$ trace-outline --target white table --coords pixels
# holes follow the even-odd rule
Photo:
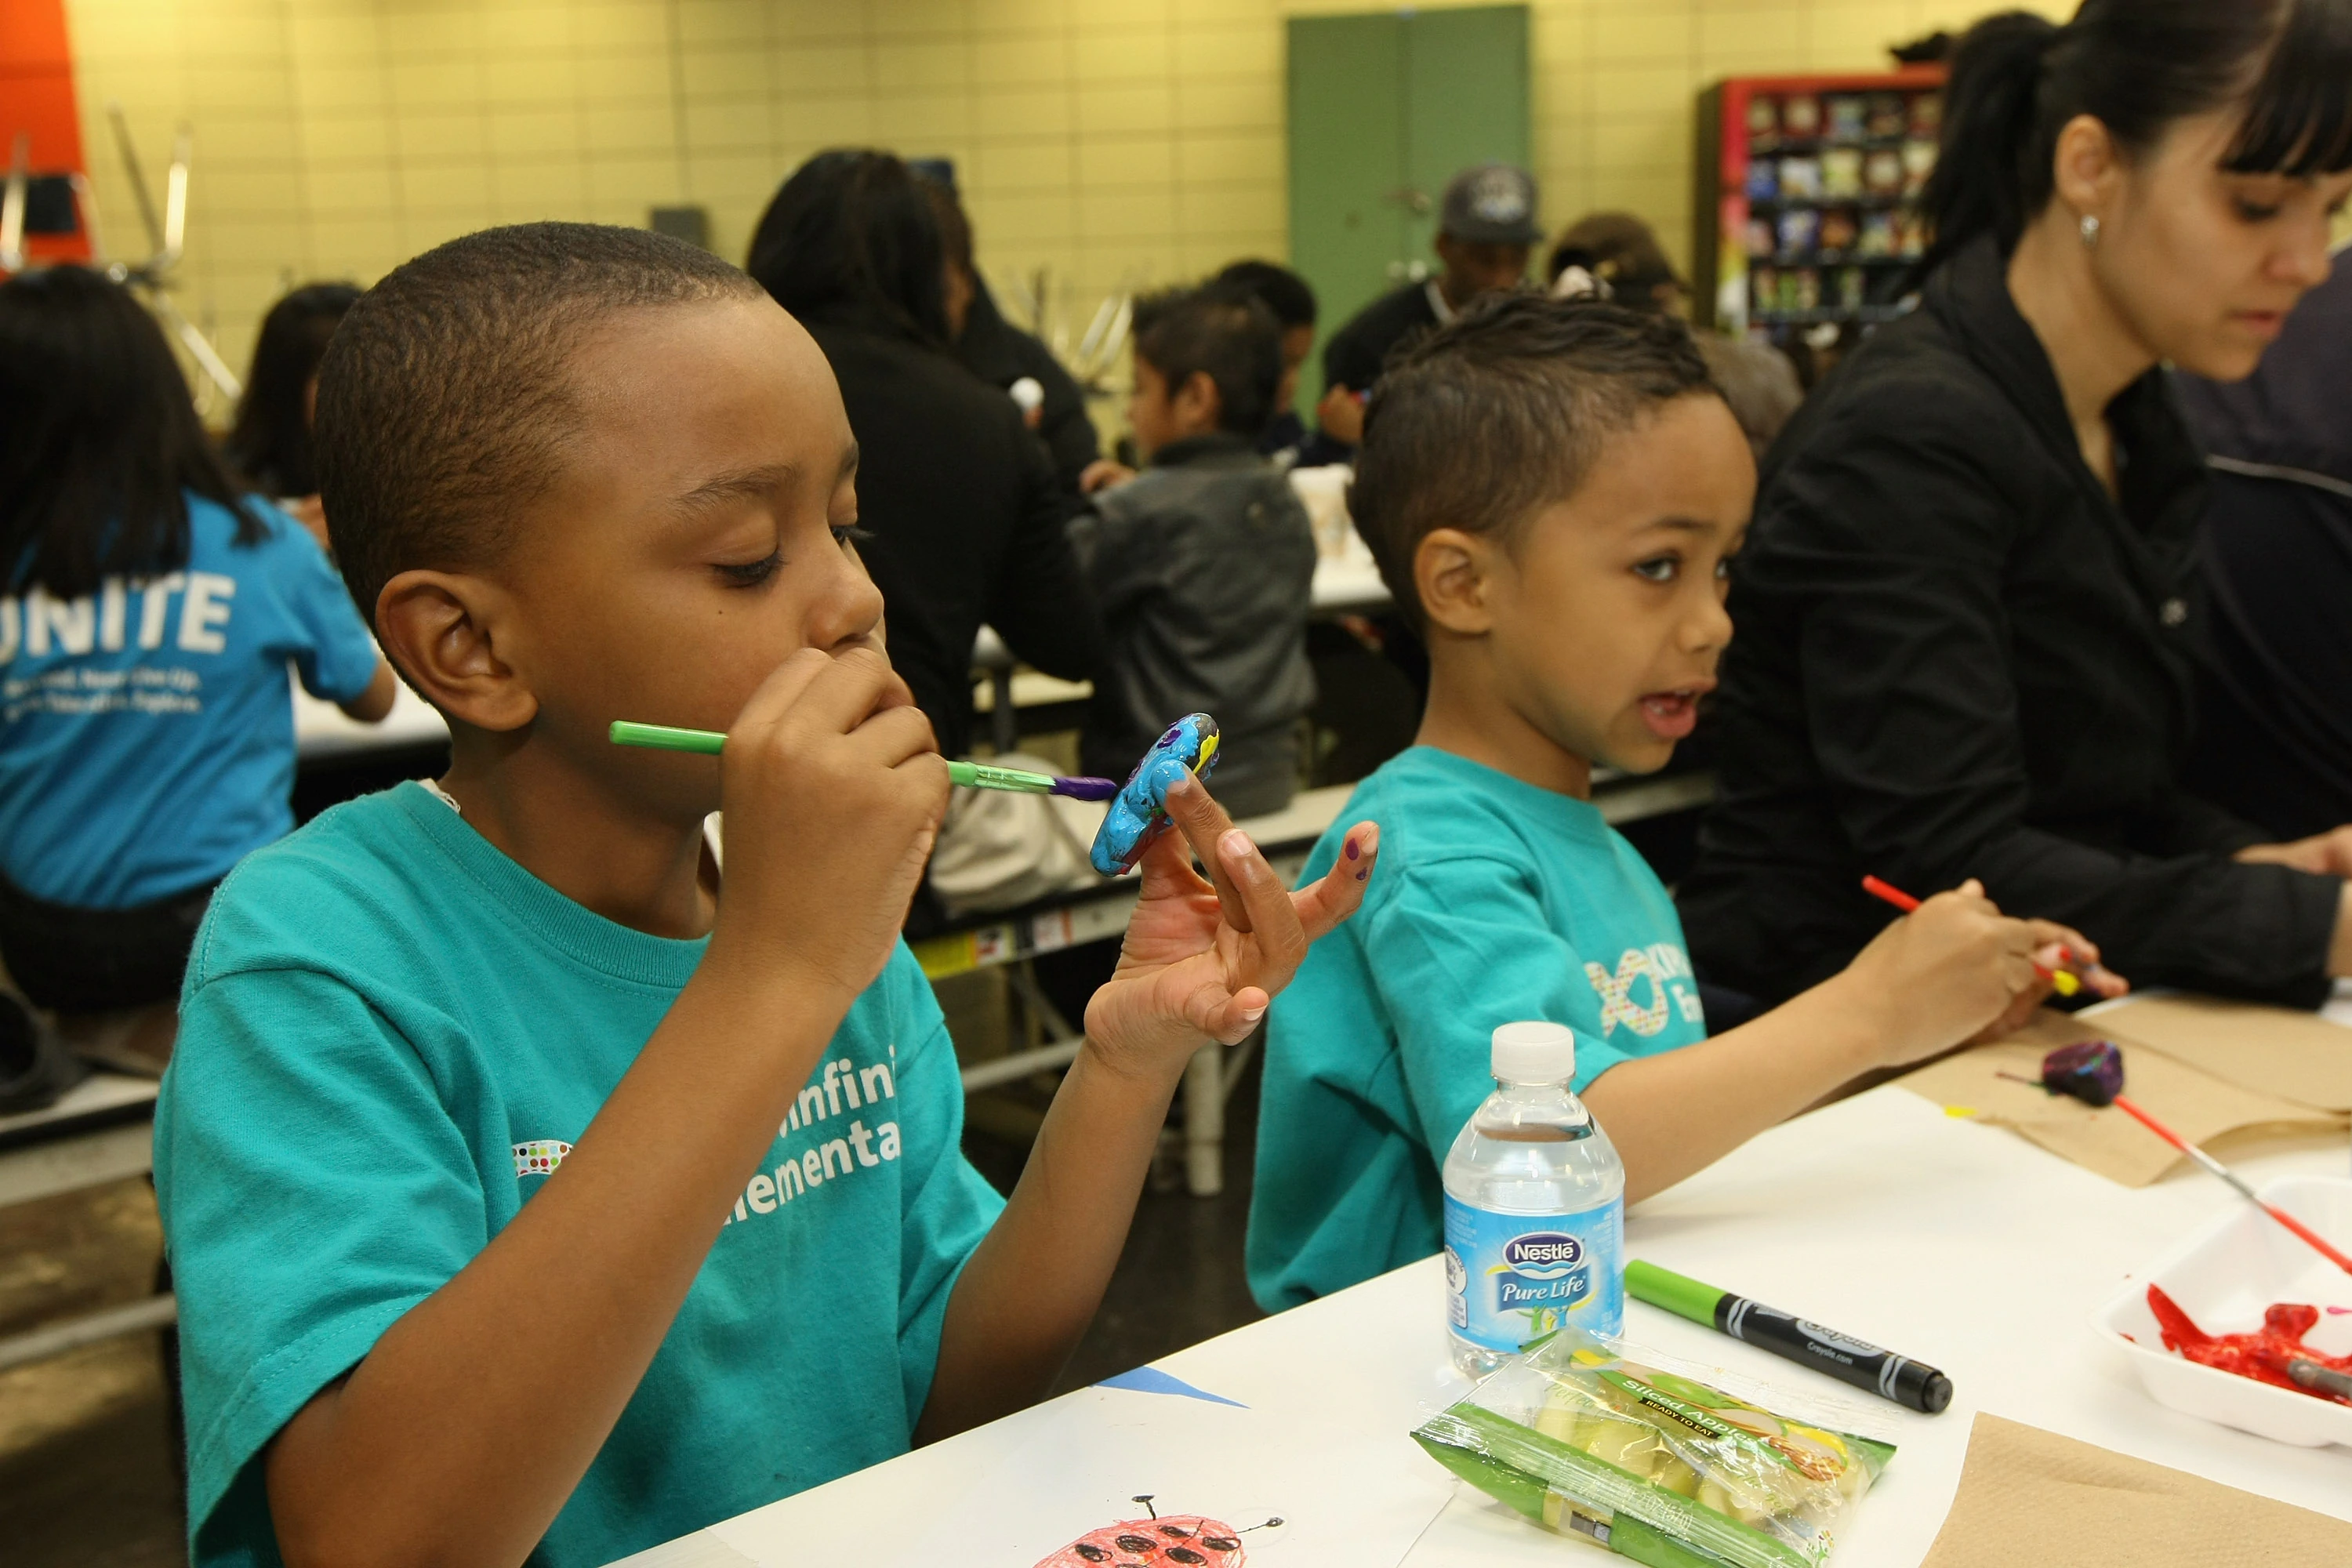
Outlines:
[[[2242,1201],[2210,1178],[2187,1171],[2137,1192],[2117,1186],[2000,1130],[1954,1118],[1906,1090],[1888,1085],[1777,1128],[1628,1216],[1628,1252],[1932,1362],[1954,1379],[1955,1405],[1934,1418],[1885,1404],[1639,1302],[1629,1304],[1628,1334],[1662,1351],[1750,1373],[1793,1391],[1829,1391],[1865,1409],[1901,1449],[1837,1554],[1836,1568],[1906,1568],[1921,1561],[1952,1500],[1973,1415],[1981,1409],[2315,1510],[2352,1519],[2352,1450],[2291,1448],[2173,1413],[2153,1403],[2091,1333],[2087,1319],[2134,1268],[2154,1264],[2177,1237]],[[1431,1258],[1327,1300],[1180,1352],[1154,1364],[1195,1385],[1270,1411],[1312,1393],[1316,1407],[1361,1429],[1393,1432],[1386,1469],[1363,1475],[1368,1497],[1421,1486],[1436,1467],[1404,1435],[1464,1390],[1441,1356],[1442,1273]],[[629,1561],[635,1568],[892,1561],[875,1552],[878,1539],[918,1540],[1011,1452],[1087,1407],[1083,1391],[676,1541]],[[1403,1559],[1407,1568],[1600,1563],[1463,1488]],[[2347,1174],[2346,1142],[2335,1137],[2243,1156],[2239,1166],[2259,1180],[2294,1173]],[[1108,1423],[1091,1440],[1116,1446],[1123,1432]]]

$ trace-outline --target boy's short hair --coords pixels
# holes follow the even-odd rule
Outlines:
[[[1254,293],[1213,288],[1171,290],[1138,300],[1134,312],[1134,353],[1161,374],[1171,396],[1196,373],[1206,373],[1215,384],[1220,399],[1219,429],[1255,438],[1262,434],[1275,413],[1275,401],[1284,374],[1280,326],[1273,313]]]
[[[1318,302],[1312,289],[1304,278],[1287,267],[1263,259],[1242,259],[1229,264],[1213,278],[1211,287],[1248,291],[1265,304],[1284,330],[1314,326],[1318,320]]]
[[[1372,390],[1348,503],[1356,527],[1371,550],[1400,611],[1417,634],[1426,627],[1413,577],[1413,557],[1422,540],[1440,526],[1476,534],[1501,533],[1507,546],[1517,530],[1542,507],[1568,497],[1580,486],[1605,440],[1662,405],[1692,395],[1719,395],[1688,327],[1675,318],[1602,302],[1514,293],[1485,296],[1451,322],[1401,350]]]
[[[340,323],[320,364],[313,446],[319,481],[339,564],[356,604],[372,625],[383,585],[404,569],[472,565],[495,558],[510,540],[515,514],[557,479],[565,442],[583,416],[566,363],[598,320],[625,309],[761,295],[757,282],[700,247],[649,231],[578,223],[545,222],[487,229],[445,243],[398,267],[359,299]]]

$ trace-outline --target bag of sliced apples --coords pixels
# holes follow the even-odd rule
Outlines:
[[[1691,1374],[1699,1371],[1632,1345],[1565,1329],[1484,1380],[1471,1394],[1412,1434],[1433,1457],[1479,1489],[1550,1530],[1584,1537],[1653,1568],[1815,1568],[1826,1561],[1850,1512],[1894,1455],[1892,1444],[1783,1416]]]

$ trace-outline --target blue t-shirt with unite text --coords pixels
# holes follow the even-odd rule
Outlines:
[[[155,1175],[181,1310],[192,1558],[205,1568],[278,1562],[258,1455],[289,1418],[488,1245],[558,1170],[700,963],[709,940],[667,941],[606,921],[537,880],[421,785],[411,784],[338,807],[240,864],[216,892],[189,962],[178,1042],[157,1110]],[[959,1152],[963,1097],[952,1046],[928,982],[904,945],[853,1005],[729,1216],[648,1369],[593,1462],[530,1559],[536,1568],[590,1568],[904,1452],[928,1394],[952,1283],[1003,1205]],[[533,1411],[511,1411],[512,1441],[532,1442]]]
[[[189,558],[182,568],[144,581],[108,577],[94,595],[60,601],[37,587],[0,597],[0,874],[36,898],[78,908],[116,910],[143,905],[215,882],[247,852],[284,836],[294,825],[289,797],[296,759],[289,664],[312,695],[341,703],[364,694],[377,668],[378,651],[340,577],[313,538],[289,517],[253,497],[246,503],[268,530],[254,544],[236,544],[238,519],[226,508],[189,492]]]

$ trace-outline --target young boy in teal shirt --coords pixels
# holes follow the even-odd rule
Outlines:
[[[1648,866],[1590,801],[1593,766],[1654,773],[1690,731],[1731,627],[1723,609],[1724,574],[1752,506],[1756,470],[1745,439],[1681,323],[1601,304],[1507,296],[1475,305],[1389,369],[1374,398],[1349,502],[1397,602],[1429,646],[1432,686],[1416,744],[1362,782],[1339,820],[1381,827],[1384,866],[1355,921],[1312,952],[1271,1020],[1247,1256],[1252,1291],[1269,1310],[1297,1304],[1436,1251],[1443,1237],[1440,1168],[1449,1145],[1486,1093],[1492,1029],[1520,1019],[1567,1024],[1578,1037],[1575,1085],[1625,1160],[1629,1203],[1662,1189],[1869,1070],[1918,1059],[1989,1026],[2011,1026],[2048,992],[2034,963],[2096,949],[2064,927],[2002,918],[1971,882],[1895,922],[1842,974],[1750,1024],[1710,1038],[1674,905]],[[1307,863],[1310,879],[1346,864],[1361,830],[1332,831]]]
[[[182,1313],[192,1556],[202,1564],[351,1560],[599,1564],[997,1415],[1041,1394],[1089,1318],[1116,1258],[1175,1082],[1201,1043],[1245,1036],[1315,938],[1350,911],[1367,882],[1343,870],[1293,896],[1194,781],[1170,791],[1176,834],[1150,854],[1118,970],[1087,1008],[1087,1036],[1009,1203],[962,1161],[958,1067],[935,1000],[898,932],[947,801],[946,764],[883,651],[879,597],[856,556],[855,444],[823,354],[748,278],[698,249],[635,230],[540,224],[467,236],[396,269],[347,315],[320,370],[316,448],[344,576],[401,672],[450,721],[450,773],[346,805],[244,863],[217,891],[188,970],[180,1044],[158,1107],[156,1174]],[[605,735],[621,717],[728,730],[722,759],[618,750]],[[703,821],[726,807],[724,894]]]

